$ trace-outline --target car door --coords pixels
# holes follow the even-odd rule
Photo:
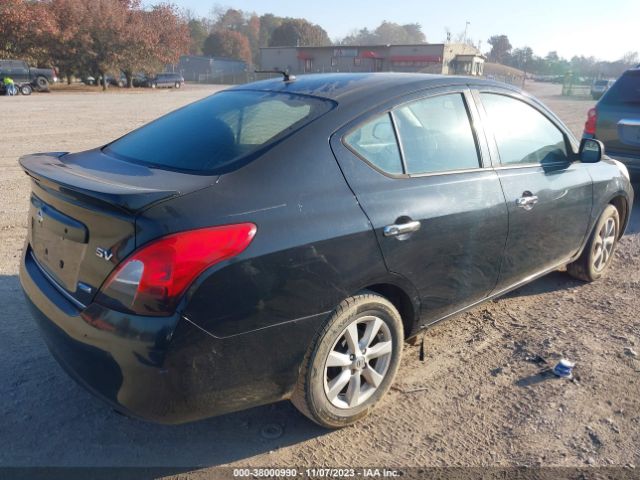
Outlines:
[[[488,89],[475,92],[482,105],[483,122],[495,158],[499,158],[500,164],[496,169],[506,198],[509,216],[509,233],[506,245],[504,259],[496,292],[500,291],[537,274],[566,262],[577,253],[587,232],[592,205],[592,180],[585,167],[575,160],[575,153],[568,133],[557,119],[538,104],[521,95],[505,91]]]
[[[470,93],[465,88],[435,90],[379,108],[350,124],[332,137],[331,144],[347,180],[373,227],[389,271],[406,277],[415,286],[421,296],[422,324],[431,323],[484,298],[496,286],[507,233],[507,214],[504,196],[496,173],[491,167],[486,145],[479,141],[472,122],[478,119]]]
[[[22,83],[30,81],[29,74],[29,70],[28,66],[25,62],[19,61],[12,61],[12,69],[11,76],[13,80],[17,83]]]

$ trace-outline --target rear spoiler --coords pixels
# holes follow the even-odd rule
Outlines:
[[[190,175],[150,168],[109,157],[98,149],[78,154],[69,154],[65,152],[37,153],[20,157],[19,162],[24,171],[37,183],[46,190],[59,192],[65,196],[76,197],[85,202],[99,203],[112,208],[116,207],[129,213],[138,211],[158,202],[184,193],[183,187],[200,188],[207,185],[194,185],[193,179],[194,175]],[[205,177],[200,184],[212,184],[217,178]]]

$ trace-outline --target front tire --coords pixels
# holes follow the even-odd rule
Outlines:
[[[370,293],[363,293],[344,300],[331,315],[324,327],[316,336],[303,363],[298,382],[291,401],[306,416],[321,426],[328,428],[339,428],[352,424],[367,415],[390,388],[399,365],[404,338],[402,319],[394,305],[382,296]]]
[[[31,95],[32,91],[32,89],[31,85],[27,84],[24,84],[19,87],[19,89],[20,93],[25,96]]]
[[[620,229],[620,219],[618,211],[614,205],[608,205],[605,209],[595,226],[587,243],[580,257],[574,262],[567,266],[567,272],[572,276],[580,280],[587,282],[592,282],[600,278],[610,266],[617,245]]]

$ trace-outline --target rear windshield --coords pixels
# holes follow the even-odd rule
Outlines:
[[[130,161],[165,168],[191,172],[215,173],[228,167],[235,161],[259,150],[280,139],[307,124],[333,107],[333,102],[304,96],[270,92],[236,90],[222,92],[173,112],[124,136],[105,147],[105,151]]]
[[[608,104],[640,104],[640,70],[626,71],[606,93],[602,101]]]

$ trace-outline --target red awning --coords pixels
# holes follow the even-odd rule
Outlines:
[[[391,62],[441,62],[443,57],[436,55],[407,55],[405,56],[391,56],[390,58]]]
[[[302,60],[306,60],[313,59],[313,57],[310,53],[304,52],[298,52],[297,57],[298,59]]]
[[[362,58],[383,59],[384,57],[373,51],[362,51],[358,57]]]

